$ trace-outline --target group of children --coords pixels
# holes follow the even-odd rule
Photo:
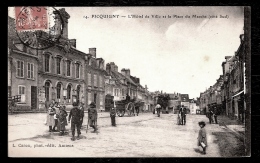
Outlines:
[[[65,126],[69,125],[68,124],[67,119],[68,114],[67,114],[65,105],[61,106],[60,106],[58,102],[53,101],[50,105],[49,103],[48,111],[47,112],[47,116],[45,124],[48,126],[49,126],[49,132],[60,132],[60,136],[64,135],[65,131]],[[84,111],[83,105],[85,104],[80,103],[79,108],[83,113]],[[83,116],[82,119],[80,123],[80,127],[82,126],[83,120]],[[83,115],[84,117],[84,114],[80,114]]]

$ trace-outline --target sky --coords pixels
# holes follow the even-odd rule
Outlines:
[[[97,47],[97,58],[103,58],[105,63],[114,62],[118,67],[119,71],[124,68],[129,68],[132,76],[140,77],[140,82],[143,86],[147,85],[149,91],[154,91],[158,90],[169,93],[175,93],[189,94],[189,98],[194,98],[199,97],[200,93],[216,83],[216,81],[222,73],[221,63],[225,60],[225,56],[231,56],[235,54],[240,44],[239,34],[243,34],[244,18],[243,7],[55,7],[56,9],[63,8],[67,11],[70,16],[68,27],[68,35],[70,39],[77,39],[76,49],[88,53],[88,48]],[[119,15],[119,18],[92,18],[92,15]],[[143,18],[127,18],[132,15],[143,15]],[[157,15],[161,18],[152,18],[152,15]],[[220,15],[224,16],[228,15],[228,18],[220,18]],[[202,16],[193,19],[192,15]],[[217,18],[208,18],[211,16],[217,16]],[[187,14],[191,18],[185,18]],[[179,18],[173,17],[176,14]],[[150,18],[145,18],[146,14]],[[172,18],[167,18],[169,14]]]

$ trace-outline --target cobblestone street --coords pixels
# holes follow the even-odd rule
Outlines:
[[[217,124],[208,124],[208,120],[205,115],[187,115],[187,122],[185,126],[177,125],[177,114],[162,114],[160,118],[151,113],[142,113],[134,117],[116,117],[117,127],[112,127],[108,113],[99,113],[98,123],[99,133],[92,133],[93,129],[89,128],[86,134],[87,117],[85,112],[84,122],[80,140],[70,141],[71,133],[69,124],[66,128],[68,133],[64,136],[59,136],[57,132],[51,133],[48,132],[48,126],[44,125],[46,113],[26,113],[20,114],[8,115],[8,148],[9,156],[46,157],[218,157],[227,156],[220,151],[224,145],[229,147],[230,151],[235,146],[241,146],[241,141],[231,136],[232,142],[224,139],[220,143],[221,135],[226,134],[232,135],[232,131],[228,130],[227,128]],[[199,129],[198,122],[202,120],[206,121],[206,126],[208,142],[207,154],[203,156],[201,147],[197,147],[197,137]],[[233,151],[229,152],[235,156],[239,155]],[[68,147],[58,147],[63,145]]]

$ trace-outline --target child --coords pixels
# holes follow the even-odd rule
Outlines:
[[[110,114],[111,120],[111,122],[112,126],[116,127],[116,120],[115,122],[116,113],[114,108],[111,108]]]
[[[202,147],[203,149],[203,154],[206,154],[207,140],[206,132],[205,128],[204,128],[206,124],[204,123],[206,122],[202,121],[198,123],[201,129],[199,130],[198,139],[197,137],[198,141],[197,145]]]
[[[49,132],[52,132],[52,126],[56,125],[55,124],[54,116],[55,112],[55,109],[53,108],[53,104],[50,104],[49,107],[47,117],[47,124],[49,127]]]

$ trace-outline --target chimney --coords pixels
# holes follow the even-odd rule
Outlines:
[[[69,41],[72,46],[76,48],[76,39],[70,39]]]
[[[227,60],[233,56],[225,56],[226,61],[229,61]]]
[[[137,78],[136,77],[138,84],[140,84],[140,80],[141,79]]]
[[[109,73],[107,74],[111,74],[111,66],[108,62],[106,65],[106,71]]]
[[[124,69],[124,67],[121,71],[121,73],[125,76],[130,77],[130,69]]]
[[[92,57],[96,58],[96,48],[89,48],[89,55],[90,53]]]
[[[121,74],[125,76],[126,76],[125,69],[123,69],[125,68],[121,69]]]
[[[126,69],[126,74],[129,78],[130,76],[130,69]]]
[[[111,71],[115,71],[115,63],[114,62],[110,62],[111,70]]]

